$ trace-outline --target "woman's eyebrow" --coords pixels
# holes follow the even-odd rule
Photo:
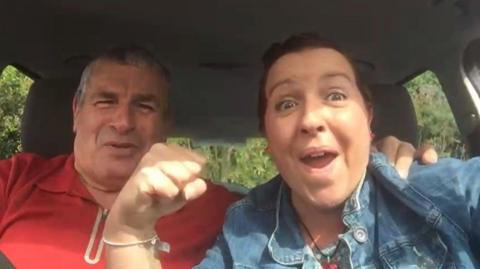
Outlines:
[[[272,87],[269,88],[267,92],[267,96],[271,95],[275,89],[276,89],[284,85],[291,85],[296,83],[292,80],[293,79],[287,78],[275,83]]]
[[[333,73],[329,73],[323,74],[320,78],[320,80],[324,80],[331,79],[339,78],[349,80],[347,81],[352,82],[352,78],[346,74],[342,72],[331,72]]]

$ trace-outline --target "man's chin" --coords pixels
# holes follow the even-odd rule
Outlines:
[[[119,186],[123,187],[123,185],[127,182],[131,175],[131,171],[117,171],[107,170],[109,171],[104,171],[104,178],[107,178],[110,182],[110,184]]]
[[[112,160],[105,164],[103,168],[104,172],[108,177],[117,178],[124,178],[124,181],[128,180],[135,169],[137,164],[138,163],[132,160],[133,159],[125,160],[121,160],[115,159],[117,160]]]

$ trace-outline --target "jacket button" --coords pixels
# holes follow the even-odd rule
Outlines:
[[[359,243],[365,243],[368,239],[368,235],[366,229],[362,227],[358,227],[354,229],[353,234],[354,239]]]

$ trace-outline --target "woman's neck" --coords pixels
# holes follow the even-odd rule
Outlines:
[[[317,246],[322,248],[336,242],[339,234],[343,233],[345,229],[345,225],[342,220],[343,204],[341,206],[334,208],[319,208],[303,200],[299,197],[292,193],[292,203],[303,225],[299,225],[306,242],[309,242]],[[308,234],[309,232],[313,238],[314,242],[310,242],[312,240]],[[308,231],[304,230],[308,228]]]

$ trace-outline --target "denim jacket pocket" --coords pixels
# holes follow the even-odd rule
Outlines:
[[[456,268],[446,246],[441,239],[435,230],[429,229],[427,231],[421,234],[410,237],[405,236],[400,239],[395,240],[384,245],[380,249],[380,258],[384,268],[398,269],[403,268],[410,268],[447,269]]]

